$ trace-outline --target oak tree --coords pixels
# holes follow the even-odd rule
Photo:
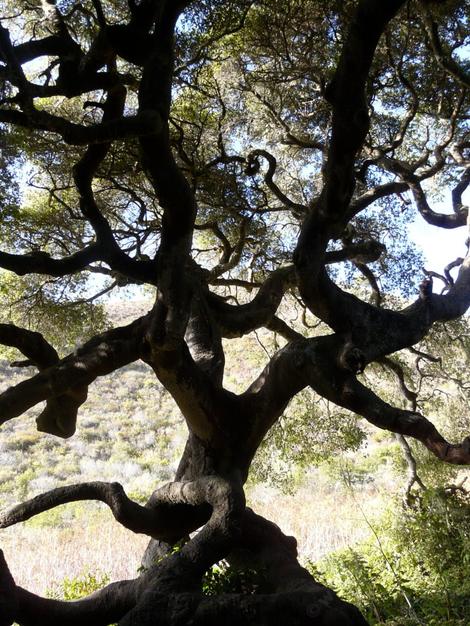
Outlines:
[[[444,463],[470,464],[470,439],[451,444],[414,405],[407,410],[385,403],[360,375],[369,364],[382,361],[400,378],[400,369],[388,355],[420,344],[435,324],[463,317],[470,303],[470,256],[464,254],[418,285],[419,256],[405,229],[418,213],[434,228],[462,229],[462,250],[468,235],[468,209],[462,197],[470,182],[468,2],[456,0],[127,0],[3,0],[0,32],[1,218],[0,252],[2,315],[0,343],[19,350],[37,373],[0,394],[0,424],[38,406],[37,429],[61,437],[71,437],[93,381],[137,360],[147,363],[178,406],[187,423],[188,439],[174,482],[156,489],[144,507],[128,498],[120,484],[95,482],[61,487],[15,507],[0,517],[2,529],[64,503],[85,499],[105,501],[119,524],[150,537],[141,573],[135,580],[116,582],[85,599],[69,603],[41,598],[16,585],[2,556],[0,563],[0,623],[25,626],[135,624],[276,624],[365,625],[360,612],[319,583],[297,561],[296,540],[245,506],[243,487],[258,447],[294,397],[306,388],[379,428],[417,440]],[[224,342],[263,328],[279,337],[279,349],[244,392],[237,394],[224,387]],[[153,307],[129,325],[98,331],[90,316],[95,298],[125,285],[142,285],[154,295]],[[221,559],[263,572],[264,588],[255,594],[202,595],[201,580],[206,571]],[[62,357],[61,333],[34,312],[60,309],[88,339]],[[302,333],[282,308],[287,300],[294,301],[305,323]],[[32,311],[11,314],[12,292],[33,303]],[[444,190],[444,209],[436,207],[438,192]],[[442,292],[433,287],[433,279],[442,281]]]

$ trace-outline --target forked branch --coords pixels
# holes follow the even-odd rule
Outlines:
[[[140,358],[142,350],[144,328],[147,321],[145,316],[125,327],[120,327],[96,336],[77,351],[54,364],[47,367],[31,378],[8,389],[0,395],[0,424],[20,415],[40,402],[55,399],[58,403],[62,397],[64,402],[77,407],[86,399],[85,388],[97,378]],[[62,418],[60,407],[47,408],[38,425],[43,431],[62,436],[69,436],[73,433],[74,425],[58,424]]]

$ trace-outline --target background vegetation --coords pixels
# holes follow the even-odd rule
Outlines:
[[[369,427],[354,416],[334,409],[312,392],[304,392],[293,401],[258,453],[248,491],[251,506],[297,538],[302,561],[320,580],[360,607],[371,624],[465,626],[470,612],[470,499],[465,488],[468,471],[442,464],[417,445],[410,444],[424,489],[415,484],[405,499],[410,470],[399,442],[392,434]],[[143,502],[156,485],[172,480],[185,440],[185,426],[173,402],[144,363],[135,363],[96,381],[82,412],[76,436],[66,441],[35,431],[33,410],[28,415],[29,419],[13,420],[4,425],[0,459],[0,504],[1,510],[54,487],[87,480],[118,480],[132,497]],[[21,527],[2,531],[2,545],[18,583],[37,592],[67,599],[80,597],[112,580],[136,575],[147,537],[134,535],[117,525],[103,504],[75,503],[40,515]],[[409,387],[418,390],[420,406],[450,438],[461,438],[467,426],[469,390],[461,376],[467,367],[469,351],[468,320],[449,325],[437,327],[421,349],[431,354],[438,345],[441,361],[420,360],[414,353],[401,362]],[[231,389],[241,390],[274,351],[276,339],[266,333],[257,333],[227,344]],[[262,587],[262,573],[235,572],[222,563],[208,573],[205,585],[206,593]],[[364,372],[369,384],[380,385],[380,394],[395,403],[406,402],[400,384],[390,370],[369,368]],[[146,301],[121,301],[104,305],[102,323],[125,323],[136,311],[145,309]],[[4,388],[29,373],[9,366],[5,352],[0,367],[0,383]]]

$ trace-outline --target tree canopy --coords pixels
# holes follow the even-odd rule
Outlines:
[[[407,348],[432,361],[421,345],[435,324],[462,318],[470,304],[469,212],[463,196],[470,182],[468,2],[456,0],[269,0],[19,1],[3,0],[0,33],[1,219],[0,252],[0,344],[20,351],[24,357],[16,366],[33,366],[38,372],[0,394],[0,425],[39,405],[38,430],[62,437],[72,437],[90,385],[98,378],[139,359],[148,364],[176,402],[188,425],[188,441],[174,482],[156,490],[144,507],[131,501],[117,483],[89,483],[57,489],[16,507],[0,518],[2,528],[68,501],[94,499],[105,501],[120,524],[153,538],[144,559],[145,570],[136,580],[115,583],[87,600],[69,603],[41,599],[15,585],[4,562],[0,567],[0,624],[122,624],[209,624],[223,618],[234,624],[365,624],[358,611],[314,580],[296,561],[295,541],[244,506],[243,485],[260,444],[294,397],[305,388],[382,429],[418,440],[442,462],[470,465],[470,438],[451,444],[418,409],[399,362],[388,356]],[[277,336],[279,349],[244,392],[236,394],[224,387],[224,342],[263,328]],[[212,564],[228,556],[268,571],[266,594],[203,598],[199,580]],[[462,230],[462,248],[442,271],[421,275],[422,259],[406,228],[419,215],[434,228]],[[148,312],[127,326],[108,328],[100,297],[126,287],[150,292],[155,302]],[[395,374],[409,403],[407,410],[387,403],[361,374],[376,361]],[[201,524],[204,530],[184,542]]]

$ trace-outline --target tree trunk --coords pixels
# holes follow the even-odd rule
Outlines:
[[[220,624],[220,620],[229,625],[238,626],[314,625],[323,626],[361,626],[367,623],[356,607],[340,600],[333,592],[316,581],[308,571],[300,565],[297,559],[297,542],[294,537],[286,536],[278,526],[246,508],[241,516],[237,539],[224,557],[235,570],[258,572],[256,594],[228,594],[206,597],[199,593],[185,596],[183,601],[178,595],[171,598],[165,597],[157,591],[146,599],[143,607],[139,609],[138,626],[154,625],[155,612],[164,605],[166,623],[177,626]],[[219,465],[217,459],[194,434],[190,433],[175,478],[178,482],[192,481],[216,473]],[[152,539],[143,555],[142,566],[148,569],[170,554],[175,544],[186,541],[190,538],[176,535],[172,541],[166,542]],[[190,511],[181,509],[180,515],[190,514],[203,525],[209,518],[211,513],[207,507],[202,506],[196,511],[193,506]],[[243,468],[234,468],[233,475],[245,473]]]

